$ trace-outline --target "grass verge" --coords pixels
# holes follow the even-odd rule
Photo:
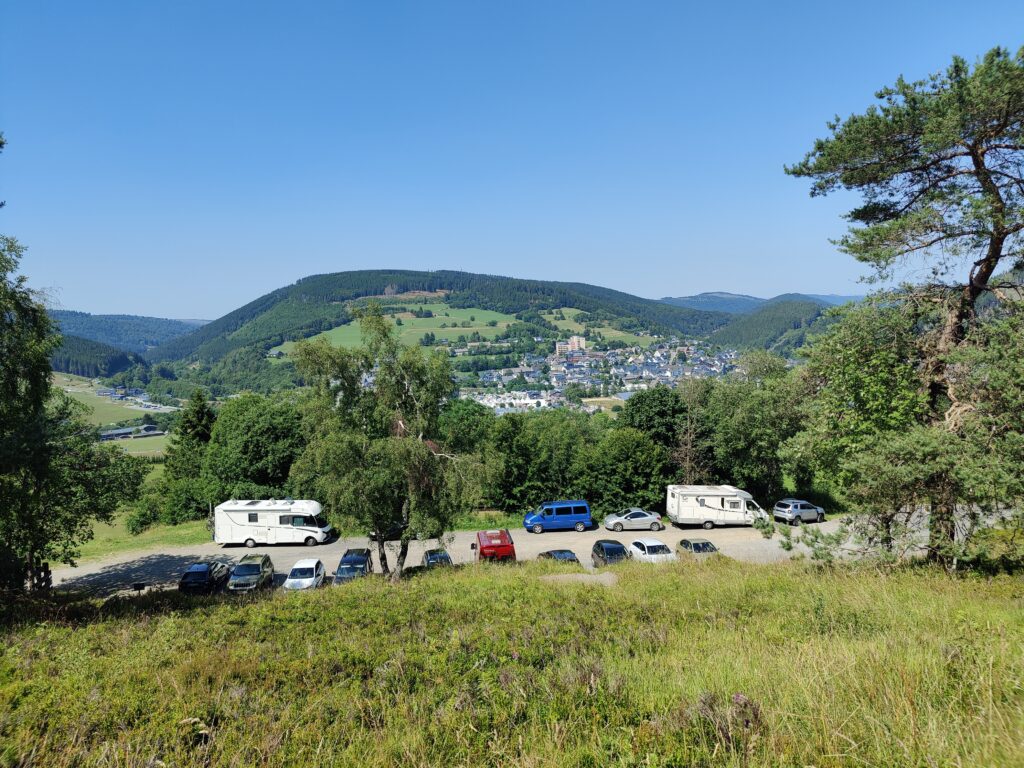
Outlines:
[[[63,766],[67,765],[654,766],[1019,766],[1024,760],[1024,614],[1024,586],[1012,577],[954,579],[926,569],[888,573],[813,570],[807,565],[750,566],[722,560],[660,568],[625,565],[614,587],[542,582],[554,566],[536,562],[514,567],[474,567],[429,573],[394,586],[375,578],[309,593],[273,593],[254,600],[186,599],[173,593],[63,607],[58,616],[7,631],[0,660],[0,765]]]

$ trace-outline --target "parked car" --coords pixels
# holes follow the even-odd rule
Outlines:
[[[373,572],[372,556],[369,549],[363,548],[346,550],[339,562],[335,572],[333,583],[337,585],[365,576]]]
[[[471,549],[475,552],[477,562],[486,561],[499,562],[516,560],[516,554],[514,544],[508,529],[477,531],[476,536],[476,541],[471,544]]]
[[[326,577],[325,567],[319,559],[302,559],[295,563],[289,573],[283,585],[285,589],[294,590],[312,589],[322,586]]]
[[[228,592],[246,592],[265,587],[273,587],[275,571],[270,556],[265,555],[247,555],[234,567],[227,585]]]
[[[664,528],[661,515],[653,512],[646,511],[640,508],[632,507],[615,514],[609,515],[604,521],[604,527],[609,530],[620,532],[624,530],[644,530],[659,531]]]
[[[179,591],[189,593],[203,593],[208,594],[217,591],[226,585],[230,575],[230,569],[226,564],[218,561],[211,562],[197,562],[190,566],[181,577],[178,587]]]
[[[406,523],[405,525],[395,525],[383,531],[381,537],[384,542],[397,541],[401,539],[403,534],[408,527]],[[376,530],[371,530],[368,534],[369,541],[377,542],[378,538]]]
[[[525,529],[539,534],[545,531],[556,530],[574,530],[581,532],[594,526],[589,505],[585,500],[556,501],[544,502],[535,510],[524,516],[523,524]]]
[[[629,554],[625,546],[618,541],[610,540],[598,540],[593,546],[591,553],[592,557],[592,563],[594,567],[607,566],[628,559]]]
[[[454,564],[448,552],[443,549],[432,549],[426,551],[423,556],[421,564],[423,568],[428,569],[439,567],[448,567]]]
[[[688,539],[683,538],[678,544],[677,549],[679,555],[687,559],[704,560],[710,558],[712,555],[719,554],[719,551],[713,543],[705,539],[700,538]]]
[[[630,557],[640,562],[655,563],[674,562],[677,558],[674,552],[665,544],[659,540],[651,538],[634,540],[630,545],[629,550]]]
[[[557,549],[542,552],[538,555],[538,559],[546,559],[564,562],[579,564],[579,560],[573,551],[565,549]]]
[[[774,519],[788,522],[794,525],[804,522],[822,522],[826,519],[824,509],[803,500],[793,499],[783,499],[775,504],[773,511]]]

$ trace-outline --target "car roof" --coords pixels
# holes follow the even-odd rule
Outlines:
[[[664,542],[657,539],[651,538],[640,538],[642,539],[637,539],[632,543],[641,543],[646,546],[659,545],[664,545]]]
[[[345,550],[343,557],[354,556],[370,556],[370,549],[366,548],[352,548]]]
[[[494,530],[478,531],[476,535],[478,542],[483,545],[497,545],[512,544],[512,539],[507,529],[501,529],[499,530]]]
[[[257,563],[262,562],[268,555],[250,554],[242,557],[239,563],[251,563],[255,562]]]
[[[567,549],[554,549],[548,550],[541,554],[546,554],[554,556],[563,555],[572,555],[576,554],[571,550]]]
[[[692,544],[711,544],[713,543],[704,538],[685,538],[680,541],[686,541]]]
[[[558,504],[585,504],[589,503],[585,500],[579,499],[563,499],[561,500],[545,501],[540,505],[542,506]]]
[[[597,545],[605,546],[612,545],[621,547],[625,546],[620,542],[615,540],[605,539],[601,539],[594,543]]]
[[[805,500],[792,498],[785,498],[776,503],[807,503]]]
[[[311,558],[313,559],[302,559],[296,562],[293,566],[293,568],[314,568],[321,563],[319,559]]]

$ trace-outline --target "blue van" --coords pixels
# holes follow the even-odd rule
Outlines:
[[[581,532],[593,526],[589,504],[583,500],[546,501],[537,509],[525,515],[523,523],[526,530],[536,533],[552,530],[568,530],[572,529]]]

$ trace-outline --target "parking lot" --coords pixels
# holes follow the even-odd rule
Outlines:
[[[154,586],[174,584],[189,564],[198,560],[217,559],[232,563],[249,553],[266,553],[271,557],[280,580],[297,560],[310,557],[322,559],[330,575],[346,548],[368,547],[372,550],[375,570],[380,571],[376,544],[369,542],[366,537],[348,537],[313,547],[289,545],[258,546],[251,550],[241,546],[221,546],[211,542],[189,546],[125,553],[109,558],[87,562],[77,567],[60,567],[53,570],[54,585],[106,594],[130,588],[136,582]],[[533,560],[540,552],[551,549],[571,549],[586,569],[591,567],[590,550],[596,540],[603,537],[627,544],[640,537],[655,537],[674,549],[681,538],[705,538],[714,543],[724,555],[741,561],[767,563],[788,559],[792,555],[781,549],[777,540],[767,540],[755,529],[748,527],[718,528],[708,531],[696,526],[683,528],[670,525],[658,533],[647,531],[627,531],[616,533],[599,528],[580,533],[573,531],[532,534],[521,528],[511,530],[519,560]],[[436,540],[411,542],[406,566],[418,565],[425,550],[442,546],[447,549],[456,565],[473,562],[474,554],[469,545],[476,539],[473,530],[450,533],[441,544]],[[398,545],[389,544],[389,560],[393,566]],[[838,523],[830,520],[819,525],[826,530],[834,531]]]

